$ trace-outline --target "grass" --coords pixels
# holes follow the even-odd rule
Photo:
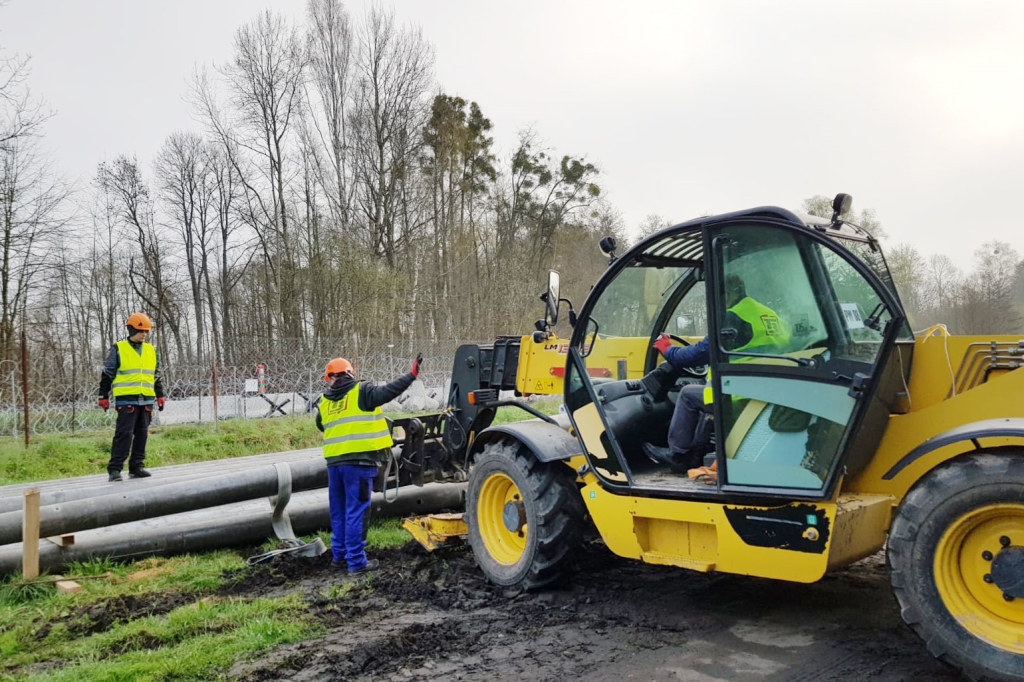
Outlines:
[[[10,578],[0,585],[0,680],[7,682],[55,682],[153,680],[215,680],[235,662],[284,644],[305,640],[321,634],[322,628],[309,613],[301,594],[291,593],[278,598],[239,599],[214,596],[226,572],[245,568],[245,558],[236,552],[219,551],[206,554],[146,559],[126,565],[100,560],[70,566],[64,573],[70,577],[105,576],[94,580],[81,580],[82,591],[73,595],[59,594],[51,585],[22,583]],[[90,605],[104,610],[108,604],[135,597],[142,602],[159,600],[175,606],[161,613],[114,623],[108,629],[88,635],[94,611]],[[410,540],[397,519],[379,519],[371,523],[367,542],[371,548],[399,547]],[[321,592],[326,598],[342,600],[353,596],[354,584],[331,585]],[[278,543],[268,541],[259,552],[274,550]],[[329,546],[329,533],[319,535]]]

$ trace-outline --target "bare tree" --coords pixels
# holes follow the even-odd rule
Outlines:
[[[432,77],[433,51],[418,28],[398,29],[393,14],[374,6],[369,12],[359,33],[359,49],[356,61],[356,98],[352,121],[357,205],[365,224],[366,245],[391,266],[395,266],[403,224],[401,198],[412,173],[422,142],[421,132],[428,113],[427,93]]]
[[[23,136],[8,139],[0,149],[0,359],[10,359],[15,345],[17,320],[24,312],[37,277],[56,264],[47,258],[48,252],[56,248],[67,225],[66,207],[69,191],[64,182],[53,173],[49,161],[40,154],[37,139]]]
[[[275,328],[294,333],[302,329],[296,278],[300,264],[287,206],[289,178],[287,150],[292,131],[300,118],[306,53],[298,32],[280,17],[266,11],[254,21],[239,28],[235,35],[233,59],[220,70],[228,91],[230,107],[225,110],[219,103],[214,85],[205,72],[196,76],[191,98],[232,165],[243,192],[240,215],[255,231],[263,257],[262,268],[269,280],[263,290],[263,304],[269,316],[264,335],[269,341],[275,337]]]
[[[166,141],[157,158],[155,168],[159,193],[180,239],[180,246],[189,280],[195,324],[196,352],[201,363],[204,359],[204,346],[207,338],[205,304],[209,295],[209,264],[215,229],[215,184],[209,174],[209,150],[200,135],[193,133],[174,133]]]
[[[157,329],[170,329],[180,358],[186,357],[186,340],[182,334],[182,312],[174,292],[174,278],[169,266],[166,247],[159,241],[150,191],[143,178],[136,159],[121,155],[111,163],[100,163],[97,173],[97,182],[115,206],[126,236],[135,248],[128,262],[127,273],[133,292],[153,316]]]
[[[334,224],[340,227],[350,224],[353,186],[350,177],[348,117],[352,99],[353,32],[348,14],[339,0],[309,0],[307,7],[309,52],[309,84],[316,95],[307,95],[311,113],[311,125],[320,147],[311,146],[315,171],[319,182],[324,188],[327,206]]]

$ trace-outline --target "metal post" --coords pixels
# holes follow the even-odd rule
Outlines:
[[[12,437],[17,439],[17,398],[16,375],[15,370],[12,369],[10,374],[11,388],[11,402],[12,408],[11,412],[12,416]]]
[[[28,367],[27,344],[25,326],[23,321],[21,332],[21,351],[22,373],[22,382],[24,413],[24,436],[26,449],[30,446],[29,400],[28,377]]]
[[[213,353],[211,369],[213,421],[213,428],[216,433],[218,420],[217,369],[218,345],[216,334],[212,329],[211,334],[213,341]]]

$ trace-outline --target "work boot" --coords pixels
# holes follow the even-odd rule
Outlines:
[[[119,471],[108,470],[108,482],[119,482],[123,481],[122,473]]]
[[[144,468],[140,467],[138,468],[129,470],[129,478],[147,478],[153,475]]]
[[[370,559],[363,567],[353,570],[349,569],[349,574],[354,575],[363,575],[371,572],[379,567],[379,560],[375,559]]]
[[[682,453],[673,452],[670,447],[661,447],[648,443],[643,443],[643,452],[655,463],[669,466],[674,473],[685,473],[692,468],[696,468],[700,466],[700,453],[694,450],[689,450]]]
[[[644,453],[651,461],[657,464],[661,464],[670,465],[674,464],[673,453],[669,447],[664,447],[656,446],[650,443],[644,443],[642,447]]]

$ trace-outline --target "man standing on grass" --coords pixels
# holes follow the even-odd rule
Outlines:
[[[330,384],[319,402],[316,425],[324,434],[323,452],[328,468],[329,503],[332,533],[331,547],[334,567],[346,567],[349,574],[363,574],[378,567],[379,560],[368,560],[365,552],[372,484],[378,472],[379,463],[390,457],[394,443],[380,407],[404,393],[418,376],[423,357],[418,354],[409,373],[383,386],[355,381],[352,363],[343,358],[332,359],[326,366],[324,380]]]
[[[111,406],[108,397],[112,390],[117,418],[108,467],[108,481],[122,481],[122,469],[127,458],[130,478],[145,478],[152,475],[144,468],[146,443],[154,403],[162,412],[165,400],[159,373],[159,361],[154,347],[145,341],[152,328],[152,322],[145,313],[135,312],[126,319],[127,338],[112,346],[106,359],[100,380],[98,405],[105,411]]]

